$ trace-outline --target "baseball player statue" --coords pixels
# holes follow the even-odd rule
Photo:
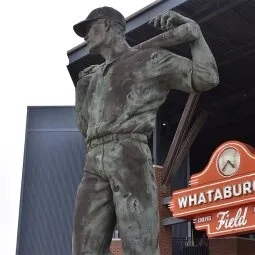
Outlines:
[[[121,13],[110,7],[102,7],[92,11],[84,21],[73,26],[76,34],[86,40],[90,53],[100,54],[105,60],[103,64],[96,66],[91,66],[80,72],[76,88],[76,108],[77,124],[81,132],[86,136],[88,149],[83,177],[78,188],[75,209],[73,233],[73,255],[89,255],[110,254],[110,244],[116,223],[120,232],[124,254],[129,255],[154,255],[159,254],[158,238],[159,232],[159,221],[157,191],[150,150],[147,143],[153,129],[158,108],[162,105],[171,89],[192,93],[210,90],[219,84],[219,79],[215,60],[196,22],[173,11],[169,11],[153,19],[150,23],[168,33],[168,40],[160,40],[160,44],[165,43],[165,48],[185,42],[190,44],[192,59],[187,58],[174,54],[167,50],[153,45],[142,48],[133,48],[129,46],[125,38],[126,21]]]

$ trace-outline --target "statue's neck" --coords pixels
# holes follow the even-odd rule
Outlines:
[[[103,58],[104,58],[106,63],[108,63],[118,58],[127,52],[130,51],[131,47],[128,44],[125,39],[122,38],[118,40],[117,41],[117,37],[116,40],[112,40],[108,43],[106,45],[102,50],[101,48],[101,54]]]

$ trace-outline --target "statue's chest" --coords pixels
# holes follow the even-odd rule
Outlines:
[[[128,107],[130,98],[136,89],[137,85],[137,79],[132,70],[124,70],[117,65],[114,65],[109,67],[100,73],[95,76],[91,81],[88,93],[88,108],[90,117],[96,122],[105,121],[112,121],[118,118],[124,111]]]
[[[105,71],[93,78],[90,85],[90,89],[89,93],[88,98],[95,107],[100,106],[104,101],[104,104],[109,105],[113,104],[116,105],[125,103],[127,97],[131,90],[133,90],[137,85],[137,78],[134,74],[131,69],[125,69],[121,66],[117,65],[112,66],[104,69]]]

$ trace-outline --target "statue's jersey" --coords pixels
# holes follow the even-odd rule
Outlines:
[[[166,50],[147,48],[149,49],[132,50],[119,58],[108,64],[104,64],[99,67],[90,80],[88,87],[84,104],[82,110],[82,117],[78,125],[82,133],[87,136],[88,141],[92,139],[101,137],[109,134],[140,133],[149,136],[152,132],[155,121],[157,111],[160,106],[165,100],[170,89],[176,89],[187,92],[193,92],[191,79],[192,73],[192,63],[189,59],[176,55]]]

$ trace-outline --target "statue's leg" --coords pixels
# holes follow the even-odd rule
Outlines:
[[[159,253],[158,243],[159,227],[159,223],[158,204],[156,182],[151,160],[151,154],[147,144],[133,141],[127,142],[126,141],[115,145],[114,150],[108,149],[110,162],[104,165],[112,169],[109,177],[109,181],[111,185],[117,218],[117,222],[124,252],[125,255],[158,255]]]
[[[73,230],[73,255],[105,255],[111,254],[109,249],[112,238],[114,228],[116,224],[116,219],[112,197],[112,192],[108,182],[105,180],[104,176],[100,176],[100,166],[101,162],[97,159],[101,155],[98,147],[96,152],[90,151],[87,156],[84,175],[78,189],[75,208]]]

